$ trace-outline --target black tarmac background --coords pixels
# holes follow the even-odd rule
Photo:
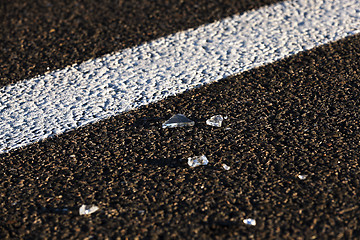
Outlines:
[[[0,238],[19,239],[45,239],[50,238],[87,239],[136,239],[243,239],[355,239],[360,237],[360,205],[358,199],[360,189],[359,146],[360,39],[357,35],[221,81],[104,121],[88,126],[0,156]],[[192,128],[162,129],[161,124],[175,113],[183,113],[197,122]],[[191,169],[186,162],[186,157],[205,154],[210,161],[209,165]],[[213,128],[205,124],[206,119],[216,114],[228,115],[223,128]],[[79,216],[78,209],[83,204],[96,204],[101,210],[89,216]],[[257,226],[245,226],[242,221],[245,217],[257,219]],[[307,174],[308,178],[302,181],[296,177],[300,174]],[[232,168],[227,172],[220,166],[225,163]]]
[[[282,1],[280,0],[151,0],[64,0],[60,1],[40,0],[1,0],[0,8],[0,86],[36,76],[50,70],[58,69],[128,47],[134,46],[153,39],[203,24],[215,21],[234,14],[257,8],[264,5]]]
[[[358,198],[360,186],[359,172],[359,143],[360,45],[360,35],[353,37],[273,63],[157,103],[62,135],[1,156],[0,161],[1,186],[0,227],[1,238],[19,238],[34,239],[38,238],[101,239],[109,238],[148,239],[314,239],[354,239],[360,236],[360,211]],[[161,124],[175,113],[183,113],[197,122],[192,128],[162,129]],[[210,161],[209,165],[191,169],[183,159],[204,153]],[[204,124],[205,120],[215,114],[222,114],[228,116],[223,128],[214,128]],[[89,216],[79,216],[78,209],[82,204],[97,204],[101,210]],[[243,218],[256,218],[257,226],[247,226],[242,223]],[[307,174],[308,178],[304,180],[297,179],[298,174]],[[221,166],[223,162],[232,168],[226,172]]]

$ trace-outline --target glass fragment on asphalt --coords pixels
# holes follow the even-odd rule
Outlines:
[[[248,219],[244,219],[243,221],[246,225],[250,225],[255,226],[256,224],[256,220],[251,218],[246,218]]]
[[[224,119],[222,115],[216,115],[210,118],[211,119],[206,120],[206,124],[212,126],[217,127],[221,127],[222,123]]]
[[[79,209],[79,214],[82,215],[88,215],[93,213],[97,211],[98,209],[99,211],[99,207],[98,207],[94,205],[82,205]]]
[[[188,160],[188,165],[191,167],[195,167],[203,165],[207,165],[208,164],[208,160],[205,155],[201,155],[203,156],[189,157]]]
[[[164,123],[163,122],[162,128],[172,128],[179,127],[190,126],[194,126],[195,122],[186,117],[185,115],[181,114],[178,114],[174,115],[168,120]]]
[[[222,166],[225,170],[229,171],[227,170],[230,170],[230,166],[226,165],[227,164],[222,164]]]
[[[298,175],[298,178],[301,180],[305,180],[307,177],[307,175]]]

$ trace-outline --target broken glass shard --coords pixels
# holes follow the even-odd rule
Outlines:
[[[196,167],[202,165],[206,165],[208,164],[208,160],[205,155],[201,155],[203,156],[189,157],[188,160],[188,165],[191,167]]]
[[[224,164],[222,164],[222,167],[226,170],[228,171],[230,168],[228,165]]]
[[[256,220],[251,218],[246,218],[248,219],[244,219],[243,221],[246,225],[250,225],[255,226],[256,224]]]
[[[163,122],[162,128],[172,128],[179,127],[190,126],[194,126],[195,122],[186,117],[185,115],[181,114],[178,114],[174,115],[168,120],[164,123]]]
[[[94,205],[82,205],[79,209],[79,214],[82,215],[87,215],[91,214],[95,212],[100,208]]]
[[[298,175],[298,178],[301,180],[305,180],[307,177],[307,175]]]
[[[222,123],[224,119],[222,115],[216,115],[212,117],[206,121],[206,124],[212,126],[217,127],[221,127]]]

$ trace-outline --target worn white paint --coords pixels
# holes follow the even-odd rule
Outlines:
[[[14,84],[0,89],[0,153],[35,142],[53,135],[133,109],[142,105],[154,102],[198,86],[212,82],[246,70],[278,60],[301,51],[313,48],[319,45],[340,39],[358,32],[360,28],[360,0],[295,0],[264,7],[257,10],[227,18],[220,21],[158,39],[154,41],[95,59]]]

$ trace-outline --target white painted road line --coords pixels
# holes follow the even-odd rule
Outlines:
[[[133,109],[142,105],[163,99],[168,96],[178,94],[186,90],[262,65],[275,61],[295,53],[357,33],[360,28],[360,0],[297,0],[266,6],[260,9],[231,17],[199,28],[177,33],[148,43],[76,65],[52,72],[45,75],[4,87],[0,89],[0,153],[38,141],[47,137]]]

